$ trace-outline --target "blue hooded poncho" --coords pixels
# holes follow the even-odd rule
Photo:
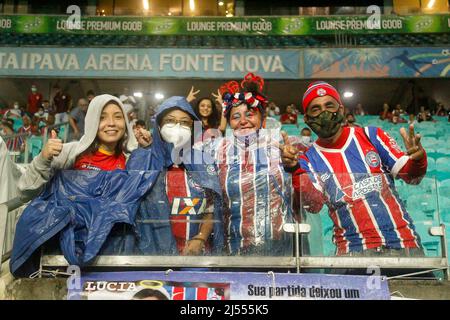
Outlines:
[[[165,180],[167,169],[173,165],[172,153],[174,148],[173,144],[162,140],[159,129],[159,124],[164,114],[171,109],[177,108],[189,114],[195,121],[200,121],[191,106],[184,97],[174,96],[164,101],[160,106],[156,115],[156,119],[153,131],[153,143],[149,149],[138,149],[133,152],[127,164],[127,170],[148,170],[159,173],[156,181],[141,203],[137,214],[138,230],[139,237],[138,246],[140,254],[166,254],[171,255],[178,254],[175,240],[172,234],[170,222],[171,209],[167,198]],[[224,238],[222,216],[222,201],[221,190],[217,173],[213,160],[203,152],[193,149],[192,144],[184,148],[180,153],[181,166],[186,170],[189,182],[193,186],[200,186],[191,188],[191,197],[203,198],[206,190],[214,199],[214,226],[212,235],[213,253],[220,252],[223,248],[223,242]],[[198,234],[199,223],[190,223],[190,230],[191,236]],[[200,216],[193,216],[190,221],[201,220]],[[153,221],[147,223],[141,221]]]
[[[170,158],[171,146],[160,139],[159,130],[155,129],[152,149],[138,149],[131,155],[129,163],[129,171],[80,171],[58,170],[39,196],[25,209],[17,224],[10,264],[10,270],[15,277],[27,276],[38,269],[38,261],[41,245],[57,243],[69,264],[83,266],[89,264],[98,254],[174,254],[175,243],[172,237],[169,223],[148,224],[141,223],[142,219],[153,218],[164,221],[169,215],[168,204],[161,201],[165,196],[163,173],[171,163]],[[183,154],[182,159],[193,180],[204,188],[212,191],[215,199],[215,219],[221,222],[221,198],[216,169],[211,165],[201,164],[189,164],[188,158],[204,157],[196,151]],[[175,105],[195,117],[193,110],[183,97],[172,97],[163,103],[158,115]],[[221,248],[223,243],[222,223],[216,223],[214,230],[214,248]],[[152,215],[146,216],[147,208],[151,209]]]

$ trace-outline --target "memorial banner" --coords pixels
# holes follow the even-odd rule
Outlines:
[[[312,300],[358,300],[379,299],[384,300],[391,299],[386,278],[377,276],[350,276],[314,274],[261,273],[241,272],[192,272],[188,271],[164,272],[143,272],[123,272],[89,273],[82,275],[81,280],[69,286],[68,299],[95,300],[99,299],[128,300],[139,300],[143,299],[154,300],[256,300],[282,299],[287,300],[307,299]]]

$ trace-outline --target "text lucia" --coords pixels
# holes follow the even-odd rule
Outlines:
[[[39,70],[58,71],[62,70],[81,71],[166,71],[189,72],[189,71],[220,72],[228,71],[235,72],[285,72],[285,68],[279,55],[269,55],[247,54],[244,55],[234,54],[227,56],[223,54],[212,54],[162,53],[157,57],[152,57],[148,54],[127,54],[123,53],[111,54],[89,54],[86,61],[82,61],[75,53],[10,53],[0,52],[0,69],[11,70]]]

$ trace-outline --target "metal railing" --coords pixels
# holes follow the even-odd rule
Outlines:
[[[64,135],[62,139],[64,144],[68,139],[69,130],[70,126],[69,127],[69,122],[64,122],[58,124],[52,125],[44,128],[43,136],[32,135],[29,133],[18,133],[10,135],[5,135],[1,137],[6,141],[20,137],[24,139],[25,147],[24,152],[18,151],[10,151],[9,153],[14,162],[16,162],[23,152],[24,157],[23,159],[23,163],[30,163],[30,153],[28,139],[32,137],[42,137],[42,145],[45,145],[48,139],[48,132],[56,128],[64,127]]]

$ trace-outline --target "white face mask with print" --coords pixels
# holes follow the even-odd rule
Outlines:
[[[175,124],[165,124],[160,130],[161,136],[164,141],[173,144],[175,149],[179,149],[186,144],[191,141],[191,129],[180,125],[179,123]]]

